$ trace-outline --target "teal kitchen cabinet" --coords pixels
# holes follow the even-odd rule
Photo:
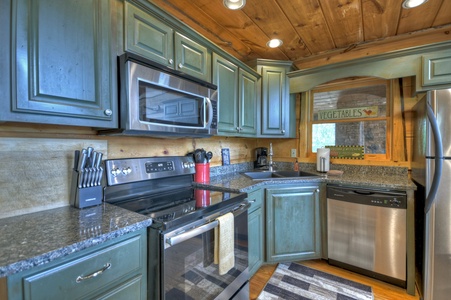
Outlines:
[[[451,87],[451,52],[449,49],[446,51],[438,52],[425,55],[422,56],[422,86],[430,88],[447,88]]]
[[[266,203],[265,207],[266,211],[266,261],[270,263],[279,262],[283,262],[317,258],[321,258],[321,235],[320,208],[319,185],[303,185],[305,186],[267,188],[265,198]]]
[[[289,82],[287,77],[287,73],[292,70],[292,61],[281,61],[261,59],[257,59],[250,64],[261,76],[258,87],[261,100],[261,114],[260,129],[258,133],[259,137],[293,138],[296,136],[295,94],[289,94]]]
[[[146,229],[141,230],[134,232],[104,243],[67,256],[63,258],[8,277],[8,300],[18,299],[32,300],[43,299],[147,299],[147,240]]]
[[[219,135],[236,136],[256,136],[257,132],[257,113],[258,109],[257,86],[258,77],[255,75],[243,69],[226,59],[214,53],[213,56],[213,84],[217,85],[218,99],[218,129]]]
[[[125,51],[137,54],[143,57],[184,73],[209,82],[211,81],[211,50],[181,33],[176,31],[171,24],[162,21],[157,15],[153,15],[125,1],[124,8],[125,39],[124,48]]]
[[[16,1],[2,1],[2,5],[8,12],[11,26],[2,26],[0,36],[6,41],[11,41],[10,50],[7,54],[8,64],[5,70],[12,71],[7,74],[8,94],[2,96],[0,100],[3,108],[0,112],[0,121],[26,122],[111,128],[117,127],[117,93],[116,56],[111,49],[112,39],[109,0],[64,1],[56,0],[38,0],[34,1],[18,0]],[[2,68],[4,62],[2,57]]]
[[[249,264],[249,270],[250,276],[254,275],[263,263],[264,259],[264,216],[263,193],[263,189],[258,189],[248,193],[248,201],[252,204],[248,211],[248,238]]]

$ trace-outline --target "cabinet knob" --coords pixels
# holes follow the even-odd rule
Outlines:
[[[283,128],[281,131],[282,134],[285,134],[285,130]]]
[[[321,191],[318,189],[316,189],[315,192],[319,193]]]
[[[174,62],[173,59],[169,59],[168,61],[170,65],[171,63],[171,66]]]
[[[183,64],[181,63],[179,63],[178,66],[180,69],[183,68]]]
[[[240,132],[241,128],[240,130],[240,127],[236,127],[237,132]]]
[[[105,115],[107,116],[111,116],[113,113],[114,112],[110,109],[106,109],[104,112]]]

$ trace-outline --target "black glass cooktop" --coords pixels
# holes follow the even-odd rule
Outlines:
[[[133,211],[142,214],[147,215],[152,218],[154,227],[167,229],[200,219],[214,213],[218,210],[222,210],[226,207],[235,205],[247,197],[247,193],[235,193],[202,189],[197,189],[192,187],[188,187],[127,200],[114,204],[125,209]]]

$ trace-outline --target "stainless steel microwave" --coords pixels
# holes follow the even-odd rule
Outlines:
[[[119,102],[120,112],[118,129],[101,131],[100,134],[146,136],[189,137],[207,137],[217,134],[218,115],[217,110],[217,97],[216,86],[212,84],[157,64],[132,54],[127,53],[119,57]]]

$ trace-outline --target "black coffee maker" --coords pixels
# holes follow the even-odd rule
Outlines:
[[[259,147],[255,149],[255,155],[256,159],[254,162],[254,168],[258,169],[256,168],[268,167],[268,163],[267,159],[268,153],[268,149],[265,147]]]

